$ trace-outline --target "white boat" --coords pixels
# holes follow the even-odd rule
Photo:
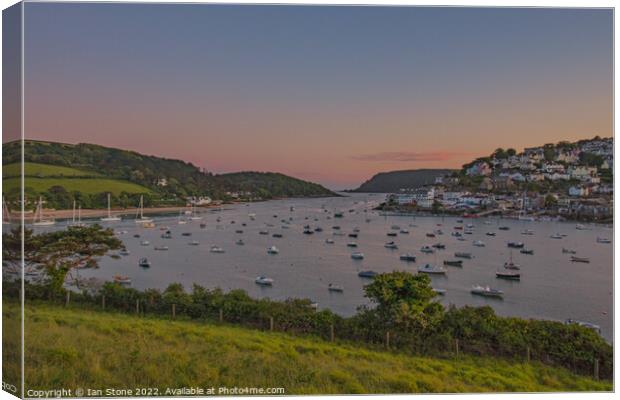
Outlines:
[[[332,292],[343,292],[344,290],[343,286],[337,285],[330,283],[328,286],[328,290]]]
[[[420,273],[433,274],[446,274],[447,270],[442,267],[435,265],[429,264],[425,264],[425,265],[418,268],[418,272]]]
[[[564,248],[562,248],[562,253],[567,254],[576,254],[576,251],[572,249]]]
[[[475,240],[472,244],[477,247],[485,247],[485,243],[479,240]]]
[[[399,247],[395,244],[396,243],[392,241],[387,243],[383,246],[386,248],[391,249],[396,249]]]
[[[431,246],[425,245],[420,249],[421,252],[429,254],[432,253],[436,252],[435,251]]]
[[[43,214],[43,206],[42,197],[40,197],[39,200],[36,211],[35,212],[33,223],[34,226],[50,226],[55,225],[55,220],[51,219],[44,219]]]
[[[611,242],[611,240],[607,238],[599,237],[597,237],[597,243],[608,244],[612,243]]]
[[[267,251],[268,254],[279,254],[279,250],[276,246],[272,246],[268,248]]]
[[[200,243],[198,241],[194,240],[192,241],[191,241],[187,244],[194,246],[198,246]]]
[[[555,233],[550,236],[550,238],[555,239],[562,239],[563,236],[559,233]]]
[[[505,270],[500,270],[496,271],[496,277],[501,279],[516,280],[520,280],[520,276],[521,276],[520,272],[517,272],[512,270],[508,270],[504,269]]]
[[[3,224],[10,224],[11,222],[10,211],[6,202],[5,198],[3,196],[2,201],[2,220]]]
[[[408,234],[410,233],[409,230],[405,229],[401,229],[400,232],[402,234]]]
[[[360,260],[364,259],[364,254],[360,252],[355,252],[351,254],[351,258],[356,260]]]
[[[142,240],[140,244],[143,246],[149,246],[150,244],[151,243],[147,240]]]
[[[129,277],[125,276],[115,275],[114,278],[114,282],[121,284],[131,284],[131,280]]]
[[[244,239],[240,239],[235,242],[237,245],[243,245],[245,244],[243,240]]]
[[[325,243],[329,244],[333,244],[335,243],[333,239],[329,238],[328,237],[325,241]]]
[[[77,216],[77,220],[76,217],[76,202],[74,199],[73,203],[72,220],[72,221],[69,225],[69,226],[76,227],[82,227],[87,225],[81,221],[81,206],[78,206]]]
[[[358,247],[357,243],[353,242],[349,242],[348,244],[347,242],[347,247],[351,247],[355,248]]]
[[[143,212],[143,195],[141,195],[140,198],[139,208],[136,215],[135,223],[140,224],[145,224],[152,223],[154,219],[144,217]],[[138,219],[138,215],[139,213],[139,217]]]
[[[585,226],[581,224],[577,224],[576,227],[577,230],[586,230]]]
[[[520,233],[523,235],[534,235],[534,231],[530,230],[531,229],[527,229],[523,231]]]
[[[169,250],[169,247],[164,245],[157,245],[159,246],[154,246],[154,250],[165,251]]]
[[[463,258],[470,259],[472,258],[472,254],[467,252],[455,252],[454,256],[458,258]]]
[[[179,210],[179,214],[178,221],[177,223],[181,225],[183,224],[187,224],[187,220],[183,218],[183,215],[182,210]],[[219,216],[217,220],[218,222],[220,221]]]
[[[260,276],[255,279],[255,283],[262,286],[272,286],[274,281],[273,279],[264,276]]]
[[[590,262],[589,258],[583,257],[571,256],[571,261],[573,262],[588,263]]]
[[[520,265],[514,263],[513,260],[512,256],[512,252],[511,250],[509,261],[505,262],[504,265],[504,269],[511,270],[520,270]]]
[[[114,222],[121,221],[121,217],[117,216],[112,216],[111,211],[111,196],[109,192],[107,195],[107,209],[108,213],[107,217],[104,217],[100,218],[100,221],[105,222]]]
[[[210,249],[210,252],[215,253],[225,253],[225,250],[222,248],[216,245],[212,245]]]
[[[483,287],[478,285],[474,285],[471,290],[471,293],[474,294],[487,297],[500,297],[500,299],[503,295],[503,291],[496,289],[490,288],[489,286]]]
[[[142,267],[147,268],[151,266],[151,265],[147,258],[141,258],[138,263],[140,267]]]

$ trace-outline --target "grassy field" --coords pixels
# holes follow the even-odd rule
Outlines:
[[[24,171],[26,176],[45,177],[61,177],[59,176],[70,177],[86,176],[93,177],[100,177],[101,174],[94,172],[81,170],[67,167],[44,164],[26,162],[24,165]],[[21,173],[20,165],[19,163],[16,163],[3,166],[3,178],[19,177]]]
[[[26,387],[33,389],[48,389],[61,387],[128,388],[140,386],[157,387],[161,390],[186,386],[221,387],[284,387],[287,394],[455,392],[483,392],[612,390],[612,384],[574,375],[563,369],[547,367],[537,363],[526,364],[488,358],[464,357],[446,360],[408,356],[387,352],[373,351],[306,338],[298,338],[288,335],[194,322],[144,318],[120,314],[88,311],[37,304],[26,308]],[[3,312],[8,319],[20,311],[17,305],[5,303]],[[12,335],[4,338],[5,349],[18,345]]]
[[[77,191],[87,194],[93,194],[105,192],[110,192],[117,196],[123,191],[129,193],[151,193],[151,190],[143,186],[126,181],[106,178],[96,173],[72,168],[34,163],[25,163],[25,187],[29,187],[38,192],[44,192],[53,186],[63,186],[68,192]],[[10,164],[3,167],[3,184],[5,192],[18,190],[20,185],[19,171],[19,164]]]

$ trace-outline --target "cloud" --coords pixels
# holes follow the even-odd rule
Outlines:
[[[444,161],[458,157],[468,155],[467,153],[438,151],[440,152],[384,152],[352,156],[351,158],[356,160],[363,161],[399,162],[421,162]]]

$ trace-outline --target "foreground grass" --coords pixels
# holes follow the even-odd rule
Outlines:
[[[572,374],[564,369],[547,367],[537,363],[525,364],[490,358],[461,357],[457,360],[434,359],[361,349],[348,345],[338,345],[312,339],[226,326],[221,326],[195,322],[145,318],[128,315],[70,309],[47,305],[31,305],[26,308],[26,388],[31,389],[49,389],[61,387],[118,388],[146,387],[173,388],[192,386],[284,387],[287,394],[458,392],[475,392],[612,390],[612,382],[599,382]],[[3,311],[6,319],[19,312],[18,306],[5,303]],[[13,337],[4,337],[4,346],[18,346]]]

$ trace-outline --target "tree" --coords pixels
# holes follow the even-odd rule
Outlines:
[[[508,157],[512,157],[516,155],[517,153],[515,149],[514,148],[510,148],[506,150],[506,153]]]
[[[421,274],[414,275],[403,271],[395,271],[377,275],[373,282],[364,288],[365,296],[377,305],[376,311],[384,323],[395,325],[403,324],[408,327],[415,325],[424,328],[439,322],[443,312],[441,304],[431,301],[437,294],[430,285],[431,281],[427,275]]]
[[[556,196],[555,196],[552,194],[547,194],[544,200],[544,204],[545,208],[549,208],[557,205],[558,203]]]
[[[88,265],[96,267],[98,265],[97,258],[104,255],[109,251],[123,248],[122,241],[115,237],[112,229],[105,229],[97,225],[86,227],[70,227],[64,230],[39,234],[35,235],[31,229],[24,229],[24,261],[25,267],[36,268],[44,272],[50,289],[55,292],[60,291],[67,275],[78,268]],[[21,260],[21,229],[15,229],[9,234],[3,234],[3,262],[19,267]]]

